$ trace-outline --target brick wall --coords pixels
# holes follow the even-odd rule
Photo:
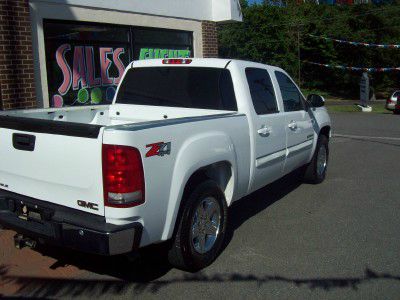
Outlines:
[[[202,27],[203,49],[203,57],[206,58],[214,58],[218,57],[218,41],[217,30],[217,26],[216,22],[207,21],[203,21],[202,23]]]
[[[0,0],[0,109],[4,109],[29,108],[36,107],[36,99],[34,81],[34,72],[32,46],[30,17],[28,0]]]

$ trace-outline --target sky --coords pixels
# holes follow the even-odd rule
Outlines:
[[[248,0],[249,5],[250,4],[256,3],[260,3],[263,1],[261,0]]]

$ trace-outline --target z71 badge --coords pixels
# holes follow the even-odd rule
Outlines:
[[[155,143],[147,145],[146,144],[146,148],[151,148],[147,151],[146,156],[146,157],[159,156],[170,155],[171,149],[171,142],[163,143],[165,142],[157,142],[159,143]]]

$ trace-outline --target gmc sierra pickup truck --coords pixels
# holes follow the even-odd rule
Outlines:
[[[14,239],[17,247],[46,243],[102,255],[115,255],[129,253],[145,246],[169,241],[168,258],[173,266],[187,270],[198,270],[212,263],[221,250],[228,222],[228,207],[235,201],[301,167],[306,181],[314,183],[321,183],[326,175],[329,153],[328,143],[331,133],[331,123],[322,97],[312,94],[306,99],[289,75],[280,68],[251,62],[222,59],[165,59],[145,61],[134,61],[128,66],[111,105],[101,106],[40,109],[2,112],[0,118],[0,225],[18,232]]]

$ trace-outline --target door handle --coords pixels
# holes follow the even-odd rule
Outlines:
[[[288,127],[292,130],[297,130],[298,126],[297,128],[297,123],[296,122],[292,120],[288,125]]]
[[[272,131],[272,129],[271,128],[266,126],[267,125],[264,125],[259,129],[257,131],[260,136],[266,137],[270,135]]]

